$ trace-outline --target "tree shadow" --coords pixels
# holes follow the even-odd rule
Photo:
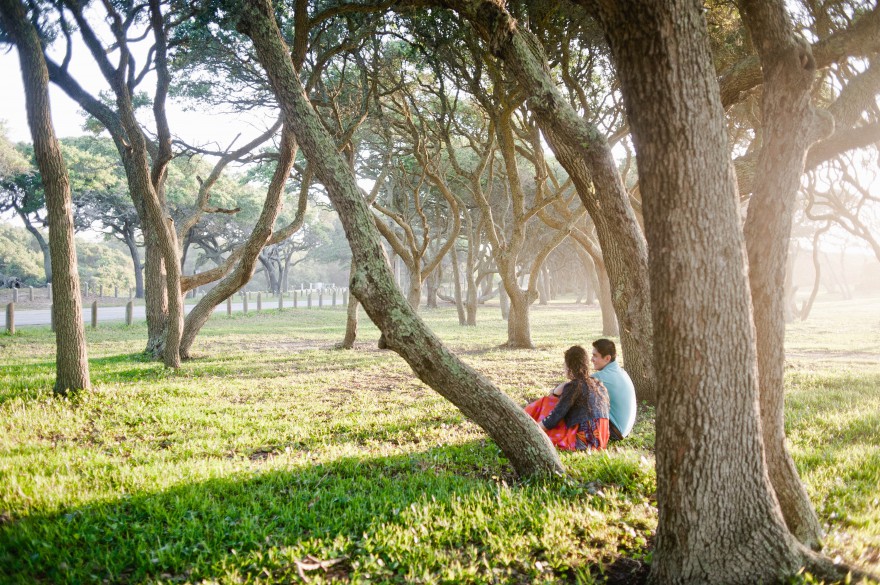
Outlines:
[[[511,534],[526,536],[542,524],[502,527],[491,517],[459,527],[447,526],[457,514],[466,514],[478,502],[478,515],[496,498],[536,499],[533,491],[578,489],[565,481],[508,487],[503,478],[476,478],[449,471],[444,464],[456,458],[463,446],[433,448],[419,453],[371,458],[346,457],[327,464],[265,469],[260,464],[277,455],[271,452],[253,452],[251,469],[176,486],[163,491],[135,495],[16,518],[0,515],[0,573],[8,583],[153,582],[195,582],[234,579],[242,581],[299,582],[303,576],[331,581],[408,582],[423,574],[441,580],[450,555],[475,571],[468,582],[528,582],[538,579],[572,583],[586,576],[611,583],[643,582],[648,566],[622,551],[598,563],[587,559],[576,566],[553,566],[539,562],[547,551],[539,544],[523,559],[496,561],[487,542]],[[584,529],[581,546],[589,547],[596,537]]]

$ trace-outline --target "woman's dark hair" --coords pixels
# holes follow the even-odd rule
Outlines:
[[[579,345],[575,345],[566,350],[564,357],[565,364],[574,378],[583,379],[587,379],[589,372],[589,363],[586,350]]]

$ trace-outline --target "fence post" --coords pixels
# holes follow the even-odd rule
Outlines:
[[[118,298],[118,285],[114,285],[114,298]]]
[[[262,302],[261,298],[262,294],[261,291],[258,291],[257,296],[257,312],[260,312],[262,309]]]
[[[247,292],[243,292],[243,313],[246,314],[248,313],[248,296],[249,296]]]
[[[18,302],[18,289],[14,287],[12,289],[12,301],[13,303]]]
[[[231,316],[232,314],[232,296],[231,296],[227,298],[227,316]]]
[[[15,335],[14,310],[14,302],[7,304],[6,311],[6,328],[7,332],[11,335]]]
[[[283,295],[284,294],[279,291],[278,300],[278,309],[279,311],[283,310]]]
[[[319,289],[318,292],[318,304],[319,308],[323,308],[323,289]]]
[[[91,310],[91,326],[94,330],[97,328],[98,310],[98,301],[96,300],[92,303]]]
[[[130,299],[126,305],[126,325],[131,326],[133,322],[133,309],[134,303]]]
[[[29,299],[31,302],[34,301],[34,290],[32,286],[30,287],[29,288]]]

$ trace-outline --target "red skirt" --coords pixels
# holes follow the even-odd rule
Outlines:
[[[609,425],[607,417],[592,420],[591,428],[581,430],[578,425],[568,428],[562,420],[553,429],[545,430],[553,445],[562,450],[576,450],[578,438],[588,449],[601,450],[606,448],[609,438]],[[550,414],[557,405],[559,398],[553,394],[541,398],[525,406],[525,412],[531,416],[536,422],[540,422]]]

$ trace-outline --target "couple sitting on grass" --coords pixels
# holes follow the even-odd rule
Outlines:
[[[596,371],[590,376],[586,350],[580,346],[573,346],[564,353],[566,375],[571,381],[558,385],[552,393],[526,406],[525,410],[547,433],[554,445],[563,450],[604,450],[609,440],[621,440],[629,434],[635,421],[636,403],[634,388],[630,376],[616,363],[616,348],[614,343],[606,338],[594,341],[591,361]]]

